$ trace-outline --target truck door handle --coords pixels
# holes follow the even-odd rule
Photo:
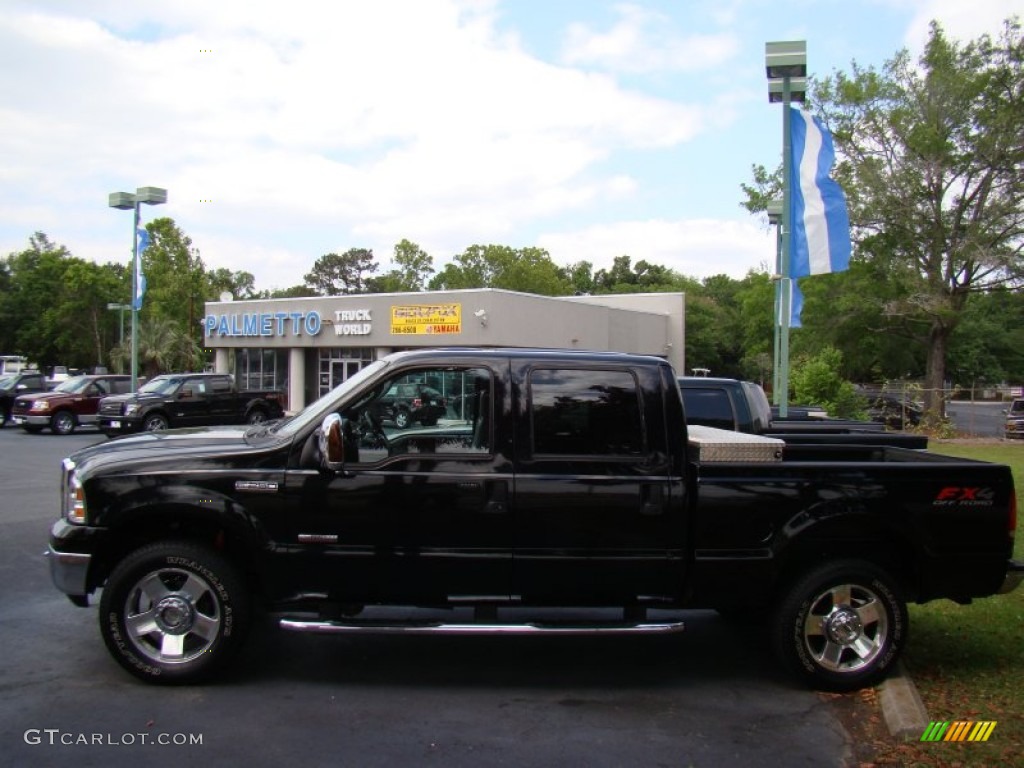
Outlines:
[[[484,483],[486,498],[484,506],[482,510],[484,514],[505,514],[508,510],[508,487],[506,481],[488,481]]]
[[[640,513],[643,515],[659,515],[664,513],[665,507],[665,488],[663,484],[659,483],[641,484],[641,502]]]
[[[508,511],[507,500],[507,483],[503,481],[472,481],[468,482],[459,482],[458,489],[476,496],[483,496],[481,510],[482,514],[504,514]]]

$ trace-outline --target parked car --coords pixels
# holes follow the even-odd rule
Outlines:
[[[1004,411],[1005,417],[1004,435],[1006,439],[1024,439],[1024,398],[1015,398],[1011,403],[1008,409]]]
[[[161,431],[169,428],[234,424],[256,424],[281,418],[283,413],[284,392],[277,390],[238,390],[229,374],[205,373],[160,374],[147,382],[135,393],[107,396],[100,403],[98,413],[98,428],[109,437],[143,431]]]
[[[66,380],[52,391],[21,395],[15,399],[11,414],[13,422],[28,432],[39,432],[47,427],[55,434],[71,434],[79,426],[96,424],[100,399],[108,395],[130,392],[131,380],[128,375],[102,375],[98,376],[77,376]]]
[[[0,378],[0,426],[4,425],[10,420],[11,412],[15,398],[23,394],[48,391],[49,387],[43,374],[37,370],[23,370]]]
[[[864,392],[868,402],[868,413],[871,420],[892,429],[902,429],[919,425],[923,416],[923,404],[911,400],[894,394],[882,392]]]
[[[446,401],[439,391],[422,383],[407,382],[393,385],[375,404],[374,410],[380,421],[389,421],[402,430],[412,423],[418,422],[425,426],[435,426],[439,419],[447,413]]]

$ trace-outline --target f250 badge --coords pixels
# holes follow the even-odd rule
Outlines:
[[[235,491],[242,491],[268,493],[277,493],[279,486],[278,482],[271,481],[248,481],[240,480],[235,482]]]
[[[995,494],[992,488],[984,487],[974,487],[946,486],[941,489],[933,502],[933,506],[984,507],[993,506]]]

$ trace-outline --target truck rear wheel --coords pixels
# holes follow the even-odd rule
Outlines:
[[[876,682],[884,676],[898,659],[907,640],[908,616],[905,601],[900,597],[895,581],[877,566],[863,561],[849,560],[822,565],[798,580],[779,602],[773,628],[773,638],[777,652],[785,665],[808,683],[819,688],[837,691],[854,690]]]
[[[233,567],[217,553],[191,543],[171,541],[146,546],[128,555],[112,572],[102,593],[99,612],[101,632],[110,653],[130,673],[149,682],[170,684],[195,682],[210,677],[232,658],[241,644],[248,625],[248,597]]]
[[[249,425],[256,425],[264,423],[267,419],[267,412],[261,408],[253,408],[247,416],[246,420]]]

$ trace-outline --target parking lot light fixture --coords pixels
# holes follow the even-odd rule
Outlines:
[[[132,287],[132,300],[131,304],[132,316],[131,339],[131,392],[137,391],[138,375],[138,313],[141,301],[140,290],[140,272],[138,241],[138,234],[140,219],[140,208],[141,204],[154,205],[166,203],[167,193],[166,189],[155,187],[138,187],[135,193],[119,192],[110,193],[108,197],[109,207],[125,210],[133,210]]]
[[[805,101],[807,70],[806,41],[766,42],[765,51],[766,74],[769,82],[768,94],[770,103],[782,102],[783,108],[783,157],[782,202],[779,253],[780,270],[779,293],[781,307],[772,322],[777,325],[779,341],[776,364],[778,371],[778,391],[772,395],[778,404],[780,417],[785,418],[788,414],[789,360],[789,336],[792,294],[792,282],[790,276],[790,257],[791,239],[790,232],[791,212],[790,101]]]

